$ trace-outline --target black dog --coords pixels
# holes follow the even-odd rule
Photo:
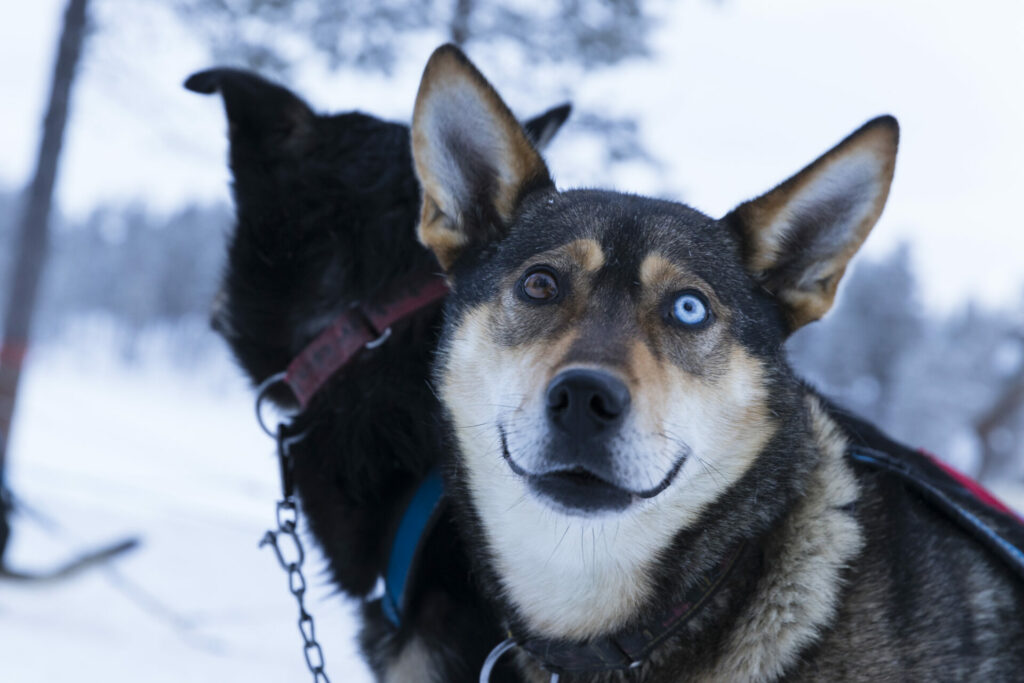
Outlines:
[[[422,195],[411,165],[409,127],[360,113],[320,116],[290,91],[243,70],[215,69],[194,74],[185,84],[191,91],[222,94],[228,119],[237,221],[212,322],[253,382],[259,384],[283,368],[355,301],[371,301],[411,273],[439,270],[433,256],[413,239]],[[420,311],[394,330],[387,342],[360,355],[322,387],[290,425],[305,437],[294,446],[294,479],[310,529],[322,547],[336,584],[349,596],[368,597],[384,571],[392,537],[414,488],[440,459],[441,436],[436,401],[427,380],[440,326],[440,309],[436,305]],[[380,599],[364,602],[361,644],[371,666],[381,680],[474,680],[488,650],[501,635],[497,619],[475,588],[466,554],[449,518],[442,516],[420,555],[417,576],[400,629],[383,616]],[[569,116],[569,105],[560,106],[526,122],[525,129],[538,147],[544,146]],[[279,386],[270,396],[285,406],[296,402],[287,390]]]

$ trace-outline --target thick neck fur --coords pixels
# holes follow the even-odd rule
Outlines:
[[[626,624],[642,623],[682,597],[689,587],[742,539],[748,548],[716,596],[637,669],[624,672],[563,674],[561,682],[770,681],[780,678],[829,625],[836,612],[843,583],[841,574],[862,548],[863,538],[849,506],[859,497],[856,482],[844,459],[847,442],[815,396],[809,392],[795,398],[788,424],[760,455],[746,475],[702,515],[691,531],[683,531],[650,569],[654,586],[646,602]],[[551,676],[522,651],[516,661],[527,680],[547,683]],[[512,632],[521,637],[531,635],[519,608],[504,598],[502,613],[508,615]],[[481,573],[497,592],[502,583],[491,561],[484,561]],[[482,532],[479,518],[470,510],[462,510],[474,535]],[[774,509],[768,502],[781,501]]]

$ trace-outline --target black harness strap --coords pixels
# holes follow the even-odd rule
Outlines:
[[[851,440],[851,447],[847,454],[856,469],[869,468],[898,478],[903,485],[920,496],[1003,562],[1020,581],[1024,582],[1024,519],[977,483],[924,451],[911,449],[892,439],[875,426],[839,407],[827,404],[830,416],[837,421]]]
[[[906,485],[919,494],[1007,565],[1020,580],[1024,583],[1024,522],[979,485],[938,462],[926,454],[904,449],[897,455],[865,447],[859,447],[849,451],[849,456],[854,462],[895,475]]]
[[[681,600],[656,616],[642,624],[605,637],[579,642],[535,638],[522,641],[517,644],[540,662],[545,669],[556,674],[575,672],[597,672],[635,668],[644,662],[653,650],[675,633],[710,600],[724,582],[745,552],[748,544],[740,543],[714,567],[705,572]]]

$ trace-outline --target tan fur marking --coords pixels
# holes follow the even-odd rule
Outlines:
[[[640,266],[639,273],[641,283],[645,289],[661,291],[668,284],[679,277],[679,268],[660,253],[654,252],[645,257]]]
[[[808,395],[807,404],[812,418],[812,429],[821,457],[807,489],[807,494],[765,550],[769,562],[754,599],[739,619],[738,626],[729,637],[728,645],[718,665],[700,680],[711,681],[759,682],[776,680],[797,660],[801,650],[815,640],[835,616],[842,587],[841,571],[856,558],[864,543],[861,530],[853,515],[842,508],[858,500],[859,492],[856,480],[844,457],[847,443],[837,427],[825,413],[817,398]]]
[[[427,188],[424,192],[421,219],[417,229],[417,235],[420,243],[433,251],[443,270],[449,270],[457,256],[468,242],[466,234],[453,228],[450,218],[440,211],[433,197],[437,195]]]
[[[657,306],[666,293],[684,288],[695,288],[706,296],[717,318],[728,323],[732,316],[718,298],[713,288],[701,278],[688,271],[659,252],[650,252],[641,263],[638,271],[646,306]],[[659,316],[655,315],[655,330],[663,330],[663,324]]]
[[[667,390],[666,384],[672,383],[677,378],[670,378],[666,375],[669,369],[662,366],[646,344],[638,340],[629,344],[627,360],[628,373],[631,386],[631,392],[635,394],[639,392],[654,394],[652,403],[656,406],[666,398]],[[683,378],[683,384],[690,384],[689,380]]]
[[[841,259],[833,259],[828,266],[829,270],[834,273],[822,287],[817,287],[813,290],[789,289],[779,293],[779,298],[786,303],[789,308],[789,316],[791,329],[797,329],[824,316],[832,307],[841,277],[845,272],[845,261],[841,266],[837,265]]]
[[[595,272],[601,268],[605,262],[605,256],[600,244],[597,240],[590,238],[586,238],[573,241],[566,246],[566,250],[571,258],[582,267],[584,271],[591,273]]]

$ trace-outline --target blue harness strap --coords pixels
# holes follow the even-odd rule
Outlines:
[[[420,552],[439,516],[442,507],[443,487],[441,474],[437,468],[433,468],[419,485],[407,507],[400,522],[391,547],[384,579],[385,587],[382,603],[383,613],[394,626],[399,626],[407,605],[409,584],[418,561]]]

